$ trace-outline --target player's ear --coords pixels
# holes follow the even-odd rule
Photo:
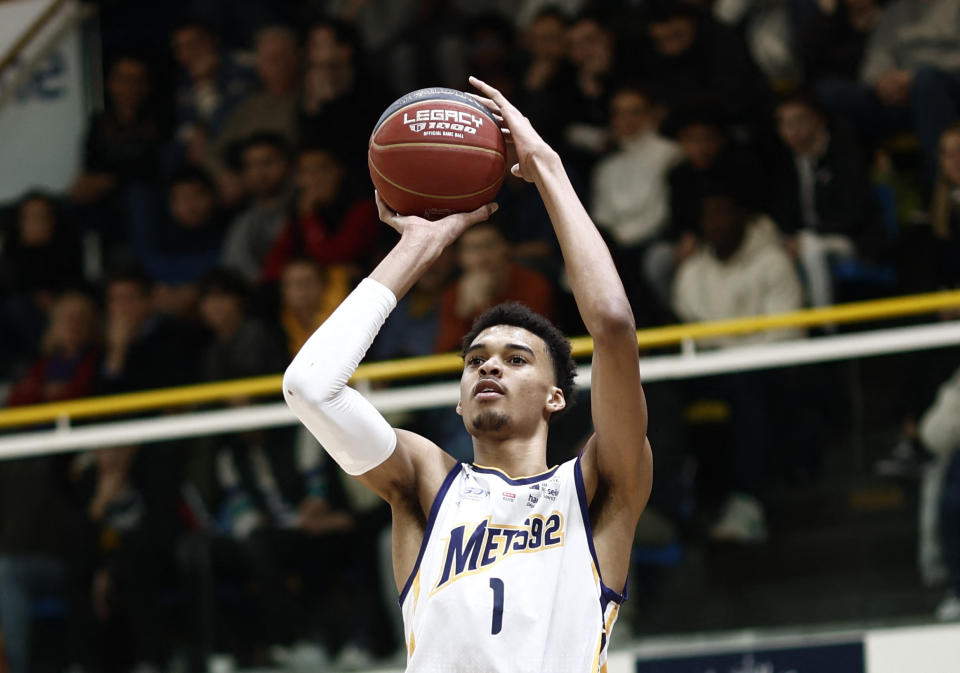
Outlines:
[[[546,409],[550,412],[555,413],[565,408],[566,404],[565,398],[563,392],[559,387],[552,386],[547,401]]]
[[[456,407],[456,413],[461,416],[463,415],[462,405],[461,401],[458,400]]]

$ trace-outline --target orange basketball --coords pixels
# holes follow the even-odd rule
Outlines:
[[[386,204],[399,213],[435,219],[451,213],[470,211],[494,200],[504,178],[506,167],[505,143],[498,123],[487,109],[470,96],[457,90],[436,87],[417,90],[402,97],[389,106],[379,119],[370,138],[368,150],[368,166],[373,184]]]

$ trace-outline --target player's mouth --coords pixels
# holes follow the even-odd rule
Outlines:
[[[473,396],[477,399],[483,400],[486,399],[496,399],[501,397],[505,394],[505,390],[499,382],[493,379],[486,378],[478,381],[473,388]]]

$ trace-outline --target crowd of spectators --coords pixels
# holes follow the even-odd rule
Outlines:
[[[956,286],[960,273],[960,0],[654,0],[605,2],[348,0],[133,3],[101,1],[105,104],[88,121],[83,164],[65,193],[32,191],[7,208],[0,252],[0,380],[9,381],[8,406],[281,372],[303,342],[391,245],[393,233],[379,222],[365,163],[367,138],[382,110],[399,95],[426,85],[464,89],[470,73],[502,89],[556,148],[613,253],[640,326],[773,313],[850,299]],[[72,659],[88,671],[165,665],[164,637],[183,638],[192,666],[203,671],[212,652],[229,649],[255,664],[289,660],[291,643],[314,642],[349,659],[399,646],[386,611],[357,608],[389,603],[393,588],[381,581],[376,542],[390,515],[329,469],[315,441],[293,430],[259,430],[184,442],[163,450],[132,445],[73,456],[0,462],[0,631],[11,673],[29,671],[31,601],[50,592],[68,597]],[[371,350],[370,358],[396,358],[455,350],[474,317],[500,300],[522,300],[572,334],[582,333],[546,212],[531,185],[507,179],[495,220],[475,226],[403,298]],[[801,423],[779,392],[804,386],[766,373],[661,391],[652,443],[658,451],[682,451],[683,404],[702,395],[727,403],[735,429],[708,534],[719,539],[761,543],[766,536],[762,483],[773,434],[802,438],[782,424]],[[437,410],[402,419],[465,460],[470,442],[455,414]],[[671,517],[675,457],[663,459],[651,507]],[[803,332],[787,330],[704,342],[708,348],[793,338]]]

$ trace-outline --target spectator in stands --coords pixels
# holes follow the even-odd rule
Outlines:
[[[798,36],[798,48],[805,83],[812,86],[831,80],[854,81],[858,79],[869,36],[881,13],[881,4],[875,0],[817,0],[812,15],[802,27]]]
[[[195,285],[203,274],[216,265],[221,255],[221,249],[226,228],[225,217],[218,205],[214,184],[209,176],[200,168],[184,167],[175,173],[169,184],[165,209],[156,205],[138,213],[130,222],[132,250],[138,263],[158,285],[173,288],[180,288],[195,300]]]
[[[445,289],[441,298],[438,332],[435,347],[437,353],[459,349],[462,337],[469,329],[475,319],[486,309],[504,301],[520,301],[534,311],[550,318],[554,317],[555,311],[554,291],[548,280],[540,274],[520,266],[511,261],[509,243],[495,220],[475,225],[463,233],[457,243],[457,258],[462,273],[460,277]]]
[[[611,249],[635,312],[643,312],[644,305],[649,306],[651,293],[665,305],[669,303],[669,284],[672,273],[672,247],[663,245],[659,240],[669,224],[669,197],[667,175],[680,161],[681,153],[676,143],[661,136],[658,131],[663,111],[645,90],[635,86],[620,86],[613,91],[610,104],[610,134],[615,139],[618,149],[600,161],[595,167],[592,178],[592,217],[611,242]],[[642,323],[650,323],[653,319],[647,315]]]
[[[864,240],[876,236],[871,230],[876,221],[867,164],[861,156],[858,144],[846,127],[838,123],[830,124],[824,111],[814,97],[800,92],[783,98],[775,108],[778,132],[785,149],[775,169],[773,181],[774,195],[773,212],[780,229],[786,236],[789,250],[800,261],[804,274],[809,305],[824,306],[834,303],[834,291],[830,267],[830,259],[855,257]]]
[[[173,165],[179,165],[185,159],[190,164],[201,165],[209,154],[211,144],[223,130],[233,112],[251,89],[255,78],[253,70],[239,60],[235,55],[220,48],[217,35],[201,20],[188,19],[179,24],[171,33],[171,43],[174,56],[181,69],[176,96],[176,129]]]
[[[0,259],[0,328],[3,332],[5,351],[0,358],[7,361],[7,366],[19,375],[19,366],[35,358],[56,293],[79,282],[82,274],[82,262],[77,242],[62,222],[55,202],[52,197],[42,192],[35,191],[27,194],[12,209],[13,221],[5,233]]]
[[[925,158],[927,184],[932,185],[936,176],[939,136],[959,114],[957,97],[960,92],[960,28],[955,17],[960,10],[960,0],[896,0],[884,10],[873,29],[861,69],[860,82],[822,83],[821,94],[825,104],[839,116],[849,119],[870,143],[875,143],[894,133],[911,130],[917,135]]]
[[[467,71],[499,88],[508,96],[512,96],[516,89],[517,78],[514,45],[514,28],[508,20],[495,12],[484,12],[465,20],[463,32]]]
[[[741,35],[732,29],[723,25],[695,6],[678,0],[653,0],[645,6],[645,34],[641,43],[637,76],[650,88],[651,92],[671,110],[694,105],[711,105],[738,139],[760,140],[769,126],[770,89],[763,75],[754,61]]]
[[[247,306],[249,287],[240,275],[225,269],[214,269],[205,276],[201,283],[200,311],[203,322],[213,335],[213,339],[203,353],[201,367],[203,380],[216,381],[231,378],[241,378],[280,371],[286,360],[280,345],[270,332],[258,321],[248,314]]]
[[[160,460],[155,453],[126,446],[79,454],[74,462],[75,487],[83,507],[84,521],[78,532],[78,545],[71,557],[71,566],[78,578],[74,583],[72,639],[79,665],[88,670],[122,671],[136,668],[158,670],[165,665],[169,650],[165,645],[163,627],[167,619],[162,598],[169,593],[175,579],[172,550],[179,531],[175,504],[178,493],[176,485],[176,463],[168,453]]]
[[[364,269],[381,227],[373,200],[369,197],[355,198],[345,162],[331,149],[309,147],[300,151],[297,159],[296,174],[297,192],[295,213],[289,218],[268,254],[262,272],[262,280],[276,281],[287,262],[296,256],[307,255],[323,264],[358,265]]]
[[[297,143],[297,103],[301,79],[299,50],[295,33],[287,27],[273,26],[258,31],[255,44],[256,67],[260,88],[246,96],[230,115],[222,130],[213,141],[206,165],[215,178],[221,198],[227,204],[236,205],[245,192],[243,180],[237,170],[238,158],[252,135],[273,134],[283,139],[289,148]]]
[[[812,11],[811,2],[793,2],[789,0],[718,0],[714,2],[694,2],[710,12],[718,21],[742,33],[752,57],[767,79],[773,83],[794,81],[798,74],[794,34],[795,26],[803,21],[803,15]]]
[[[32,631],[35,604],[38,599],[65,597],[69,586],[70,538],[76,527],[63,457],[44,457],[0,460],[0,637],[6,657],[5,673],[30,673],[39,667],[31,661]]]
[[[77,291],[67,291],[57,297],[51,309],[50,321],[43,338],[41,347],[42,357],[31,366],[24,377],[15,382],[10,391],[7,402],[9,406],[43,403],[86,396],[92,391],[96,378],[100,355],[100,332],[97,307],[90,295]]]
[[[456,269],[456,256],[452,248],[448,248],[425,273],[409,292],[400,300],[396,309],[391,313],[370,350],[370,359],[377,360],[424,356],[434,353],[439,326],[441,298],[445,290],[453,282]]]
[[[349,292],[350,286],[347,268],[338,265],[324,266],[310,258],[295,258],[285,266],[280,279],[281,295],[280,321],[286,340],[288,358],[292,359],[309,337],[329,316]]]
[[[960,451],[956,450],[957,444],[955,444],[948,463],[943,485],[943,491],[940,501],[940,535],[945,564],[947,566],[949,587],[946,595],[937,608],[936,615],[942,621],[960,621]],[[959,410],[955,407],[952,413],[956,414]]]
[[[939,149],[939,175],[935,186],[931,208],[931,216],[933,233],[937,241],[936,251],[937,261],[937,286],[952,288],[960,285],[960,124],[953,124],[941,135]]]
[[[188,334],[181,325],[156,312],[152,294],[153,284],[142,271],[135,269],[123,269],[111,275],[105,287],[106,317],[104,359],[100,369],[96,389],[99,394],[126,392],[175,385],[185,383],[195,371],[195,352]]]
[[[331,592],[350,563],[363,565],[349,553],[328,554],[331,545],[345,551],[356,547],[348,533],[355,525],[354,517],[344,509],[343,494],[330,490],[319,447],[315,442],[294,442],[294,433],[287,429],[231,434],[217,439],[215,470],[221,497],[219,521],[223,535],[199,535],[185,546],[192,587],[202,594],[191,597],[201,603],[212,600],[216,577],[255,581],[264,612],[260,645],[281,645],[309,641],[319,627],[327,637],[337,624],[332,618],[319,623],[318,600],[328,606]],[[213,381],[271,373],[279,370],[288,359],[275,336],[247,312],[248,288],[242,277],[227,270],[216,270],[204,279],[200,314],[215,338],[202,355],[203,379]],[[370,611],[368,604],[325,611],[341,622],[357,618],[360,610]],[[213,615],[199,613],[201,642],[215,642],[216,622],[203,622]],[[297,576],[305,588],[291,592],[289,576]],[[231,400],[231,405],[243,404],[243,400]],[[323,642],[324,647],[343,643]]]
[[[10,673],[30,672],[31,625],[35,600],[39,598],[66,597],[69,573],[66,560],[69,556],[69,541],[74,525],[64,462],[61,458],[44,457],[0,461],[0,631],[4,635]],[[88,295],[69,290],[57,298],[52,306],[50,322],[43,340],[43,355],[12,388],[5,404],[12,406],[50,402],[84,396],[91,391],[98,361],[98,331],[96,306]]]
[[[300,136],[302,144],[309,146],[323,146],[332,148],[345,158],[347,172],[359,177],[366,175],[366,149],[368,138],[379,116],[393,99],[389,86],[379,81],[362,63],[362,49],[355,30],[348,24],[337,19],[325,18],[314,23],[309,29],[306,46],[306,60],[300,112]]]
[[[960,419],[960,368],[945,381],[941,383],[932,402],[922,413],[916,423],[905,423],[904,434],[890,456],[877,462],[875,468],[878,473],[888,476],[905,477],[923,476],[920,499],[920,566],[926,580],[931,574],[929,550],[938,549],[946,570],[947,592],[936,610],[937,618],[946,621],[960,620]]]
[[[561,112],[572,98],[574,76],[570,63],[567,59],[568,47],[567,17],[555,7],[545,7],[526,24],[519,38],[525,61],[518,83],[518,89],[514,97],[519,108],[523,110],[540,133],[550,144],[556,146],[561,142],[565,115]]]
[[[701,230],[704,243],[679,266],[674,285],[674,312],[684,321],[693,322],[769,314],[799,309],[802,304],[802,289],[795,269],[781,243],[775,224],[766,216],[755,216],[745,209],[737,187],[720,183],[703,192]],[[709,530],[713,539],[743,542],[761,542],[766,539],[766,518],[761,500],[764,481],[764,457],[772,441],[782,442],[788,431],[781,428],[777,405],[789,410],[790,403],[783,399],[782,385],[775,376],[760,372],[691,380],[688,395],[722,400],[730,406],[730,452],[724,474],[710,477],[711,486],[717,486],[723,501],[719,516]],[[798,334],[797,330],[785,329],[703,340],[705,346],[730,346],[760,343],[783,339]]]
[[[268,253],[281,232],[292,209],[294,190],[291,167],[290,145],[278,134],[264,132],[252,135],[245,143],[241,153],[242,173],[245,191],[249,198],[249,205],[235,217],[229,228],[223,250],[222,264],[240,273],[251,283],[259,279]]]
[[[573,154],[575,167],[584,176],[589,175],[592,165],[602,152],[608,149],[609,99],[616,75],[616,39],[613,31],[600,15],[586,12],[570,22],[567,33],[568,58],[575,71],[575,89],[562,107],[554,113],[564,117],[564,141]]]
[[[680,258],[692,251],[699,228],[702,189],[727,175],[739,175],[744,183],[753,185],[752,193],[743,195],[750,200],[748,206],[753,210],[764,210],[767,189],[759,160],[753,152],[731,138],[716,112],[710,108],[697,106],[675,111],[670,116],[666,125],[680,147],[682,160],[668,175],[670,194],[670,238],[681,244],[677,251]]]
[[[678,269],[673,296],[674,309],[682,320],[694,322],[779,313],[799,309],[802,305],[802,289],[796,272],[782,243],[775,223],[767,216],[754,214],[745,209],[740,187],[719,182],[708,186],[703,193],[701,216],[701,234],[703,241]],[[714,347],[768,342],[796,336],[796,330],[786,329],[710,339],[703,344]]]
[[[80,228],[96,231],[102,238],[101,247],[108,261],[114,261],[121,252],[117,248],[126,243],[126,233],[122,228],[126,187],[131,184],[154,181],[157,177],[160,154],[165,132],[154,97],[152,76],[147,62],[138,56],[126,54],[113,59],[106,76],[106,108],[92,115],[87,127],[82,170],[70,186],[69,194]]]

